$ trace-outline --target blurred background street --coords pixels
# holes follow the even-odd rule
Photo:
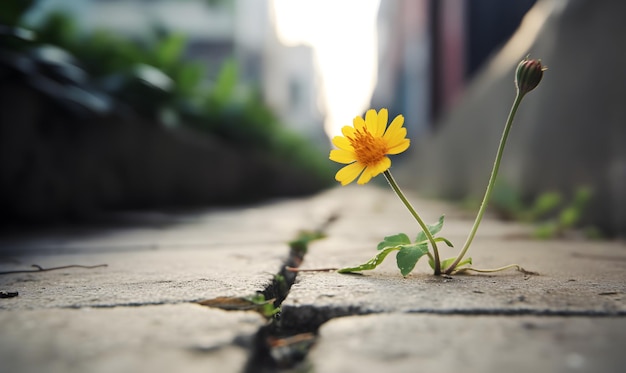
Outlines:
[[[0,215],[5,231],[34,224],[76,223],[100,219],[110,212],[223,206],[312,193],[336,185],[332,177],[337,168],[327,158],[331,137],[368,108],[388,107],[391,117],[403,113],[413,147],[393,162],[402,183],[428,197],[445,198],[472,206],[482,194],[502,127],[515,93],[512,82],[515,65],[526,55],[542,59],[549,69],[540,87],[525,99],[515,124],[492,206],[504,219],[557,221],[567,208],[575,209],[563,225],[584,229],[589,237],[624,236],[626,229],[626,109],[621,103],[626,87],[624,27],[618,16],[625,5],[611,1],[525,0],[506,5],[499,1],[368,0],[364,1],[210,0],[109,1],[101,0],[8,0],[1,3],[0,116]]]

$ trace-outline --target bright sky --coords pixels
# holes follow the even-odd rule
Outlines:
[[[363,113],[368,107],[376,81],[377,63],[377,47],[376,18],[380,0],[273,0],[279,38],[287,44],[309,44],[314,48],[318,67],[322,81],[322,102],[327,111],[326,130],[331,136],[338,134],[344,125],[351,125],[354,117]]]

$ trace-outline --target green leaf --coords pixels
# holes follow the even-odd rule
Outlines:
[[[441,266],[442,271],[443,270],[449,267],[456,259],[456,257],[453,257],[445,259],[444,260],[440,262]],[[471,265],[472,263],[472,258],[471,257],[465,259],[460,262],[459,263],[456,267],[457,268],[461,267],[465,265]],[[429,258],[429,264],[432,269],[436,269],[435,268],[434,262],[432,258]]]
[[[448,247],[454,247],[452,243],[447,239],[443,237],[437,237],[436,239],[435,237],[435,242],[439,242],[443,241]],[[429,241],[424,241],[427,242]]]
[[[257,295],[246,297],[244,299],[255,305],[256,310],[266,317],[269,318],[273,316],[281,311],[280,307],[275,307],[273,303],[275,299],[266,300],[264,294],[257,294]]]
[[[428,248],[427,244],[415,244],[411,245],[406,245],[401,248],[397,254],[396,258],[397,262],[397,265],[400,270],[402,275],[405,277],[413,270],[418,260],[424,255],[428,254]]]
[[[348,273],[367,270],[371,270],[375,269],[378,265],[382,263],[385,258],[390,252],[395,251],[401,249],[398,247],[388,247],[379,253],[367,262],[358,266],[354,267],[349,267],[343,268],[338,270],[339,273]]]
[[[388,247],[397,247],[401,245],[404,245],[412,243],[411,242],[409,238],[406,234],[402,233],[401,233],[394,235],[385,237],[383,241],[378,244],[377,248],[378,250],[382,250]]]
[[[561,194],[556,192],[547,192],[540,195],[535,201],[531,209],[528,213],[531,219],[531,220],[535,220],[547,214],[557,208],[561,204],[563,199]]]
[[[326,237],[325,233],[319,230],[313,231],[309,231],[305,230],[299,232],[297,237],[293,240],[288,243],[290,247],[294,252],[302,254],[306,254],[308,250],[309,243],[313,241],[321,239]]]
[[[443,215],[439,218],[438,222],[432,225],[427,226],[427,227],[429,231],[433,236],[441,230],[443,226],[444,220],[444,215]],[[418,233],[415,242],[419,242],[423,241],[427,239],[426,235],[424,231],[422,231]]]
[[[568,207],[562,211],[559,215],[559,221],[561,225],[565,228],[570,228],[574,227],[580,218],[581,211],[574,207]]]

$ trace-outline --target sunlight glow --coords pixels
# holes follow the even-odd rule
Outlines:
[[[326,109],[325,131],[332,137],[340,132],[341,127],[352,124],[352,119],[368,109],[372,93],[376,84],[377,64],[377,43],[376,20],[380,0],[273,0],[277,31],[281,41],[287,45],[306,44],[313,46],[322,82],[321,93],[322,104]]]

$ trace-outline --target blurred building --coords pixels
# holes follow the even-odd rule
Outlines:
[[[319,75],[314,62],[313,48],[304,45],[288,46],[281,43],[277,34],[271,0],[234,0],[234,26],[235,53],[240,67],[243,80],[246,85],[260,87],[265,101],[278,115],[287,126],[310,139],[321,147],[327,148],[328,140],[323,130],[324,114],[318,103],[318,98],[320,94]]]
[[[550,234],[558,236],[576,221],[592,235],[596,227],[605,235],[626,237],[626,110],[623,102],[626,92],[626,43],[620,36],[626,32],[623,16],[626,12],[626,3],[614,1],[540,0],[530,10],[515,33],[474,76],[457,104],[438,121],[439,127],[415,149],[410,175],[429,175],[414,179],[415,188],[425,194],[441,198],[476,199],[482,198],[502,129],[515,96],[514,79],[517,64],[526,56],[542,59],[549,68],[539,87],[525,98],[508,139],[496,190],[491,202],[514,217],[521,211],[529,211],[547,193],[557,193],[563,197],[563,204],[543,218],[557,230]],[[484,10],[483,18],[492,19],[506,16],[494,14],[499,8],[495,7]],[[493,27],[488,21],[482,27]],[[493,43],[494,38],[484,38]],[[597,56],[602,56],[600,66]]]
[[[279,116],[282,121],[293,130],[305,136],[321,147],[328,148],[328,140],[323,130],[324,114],[318,102],[320,94],[319,74],[314,63],[313,49],[307,45],[286,46],[278,39],[271,0],[235,0],[235,40],[236,54],[245,84],[260,87],[265,101]]]
[[[378,19],[379,61],[378,82],[372,98],[372,107],[387,107],[395,114],[402,113],[407,119],[407,126],[414,137],[431,129],[436,119],[456,102],[466,83],[481,66],[483,62],[503,44],[517,28],[523,16],[536,0],[520,0],[512,3],[495,0],[381,0]]]
[[[378,43],[379,47],[378,80],[373,94],[371,107],[376,108],[387,107],[392,117],[398,114],[403,114],[407,120],[405,125],[413,136],[425,130],[429,123],[430,83],[429,75],[430,65],[429,51],[430,45],[428,26],[428,1],[422,0],[405,1],[403,0],[391,1],[381,0],[378,18]]]
[[[323,130],[324,113],[318,104],[319,89],[318,74],[314,62],[312,49],[307,46],[284,46],[278,39],[269,0],[126,0],[122,1],[102,0],[75,0],[70,3],[62,0],[41,0],[29,17],[33,23],[52,11],[60,11],[73,15],[82,31],[89,32],[98,29],[110,30],[135,39],[147,38],[155,28],[169,32],[178,32],[184,34],[188,41],[185,57],[205,63],[207,78],[215,79],[223,62],[234,57],[239,68],[239,79],[243,90],[258,89],[266,103],[270,106],[285,125],[310,139],[321,147],[327,147],[328,141]]]

